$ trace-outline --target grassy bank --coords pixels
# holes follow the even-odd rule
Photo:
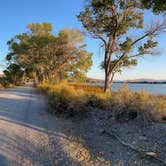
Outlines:
[[[70,84],[64,82],[57,84],[51,85],[47,83],[37,86],[47,95],[49,104],[51,109],[50,109],[52,113],[57,114],[55,113],[65,114],[70,116],[81,115],[86,115],[90,108],[99,109],[105,110],[110,112],[112,118],[121,121],[127,121],[133,119],[137,119],[143,122],[155,121],[159,121],[166,118],[166,97],[162,96],[153,96],[144,91],[137,92],[133,92],[129,90],[127,86],[120,87],[117,91],[105,94],[103,93],[103,89],[100,87],[74,83]]]

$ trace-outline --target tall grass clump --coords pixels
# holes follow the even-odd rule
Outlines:
[[[104,90],[103,87],[95,85],[96,86],[92,85],[77,83],[71,83],[68,85],[72,87],[76,90],[81,90],[83,91],[85,96],[86,96],[86,106],[92,107],[95,108],[104,108],[102,109],[106,108],[107,104],[107,100],[110,96],[111,94],[110,92],[104,93],[103,94]]]
[[[65,115],[74,116],[79,114],[84,115],[85,115],[86,98],[83,91],[81,90],[76,90],[72,87],[70,86],[66,83],[62,82],[62,83],[51,85],[47,83],[38,86],[48,97],[48,103],[50,107],[50,112],[54,113],[52,114],[57,114],[57,113]]]
[[[141,122],[159,121],[163,119],[166,115],[166,100],[163,98],[158,96],[150,95],[145,91],[134,92],[129,90],[128,86],[122,86],[112,95],[110,100],[109,107],[111,110],[114,117],[118,120],[124,120],[137,119]]]
[[[70,116],[79,115],[86,115],[86,114],[90,108],[100,108],[105,109],[106,107],[107,99],[109,95],[110,97],[110,93],[104,94],[102,88],[91,86],[86,86],[79,84],[69,84],[66,82],[60,82],[62,83],[54,84],[44,83],[37,86],[47,95],[48,99],[48,103],[50,107],[50,111],[55,114],[56,113],[65,114]]]
[[[73,87],[73,88],[77,90],[77,89],[80,90],[80,89],[87,92],[98,93],[103,93],[104,90],[103,87],[99,86],[95,85],[97,86],[85,84],[81,83],[83,84],[79,83],[70,83],[69,85]]]

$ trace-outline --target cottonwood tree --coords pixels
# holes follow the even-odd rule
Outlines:
[[[105,80],[104,93],[109,89],[114,77],[115,73],[119,71],[124,67],[132,66],[137,64],[137,59],[146,55],[153,55],[156,53],[153,48],[157,48],[158,42],[154,40],[156,36],[166,29],[166,24],[165,20],[161,21],[153,22],[147,26],[144,25],[143,7],[140,1],[134,0],[91,0],[82,12],[78,15],[78,19],[82,22],[83,26],[89,33],[92,37],[101,41],[102,47],[104,50],[104,60],[103,65],[105,72]]]
[[[51,81],[55,81],[55,79],[61,79],[65,77],[70,77],[71,75],[76,78],[76,71],[81,74],[85,77],[88,70],[92,64],[92,54],[86,51],[86,47],[83,43],[83,35],[79,30],[75,29],[64,29],[60,31],[58,35],[54,35],[52,32],[53,29],[51,24],[47,23],[32,23],[27,26],[29,30],[27,33],[17,35],[12,39],[8,43],[10,51],[7,56],[8,61],[16,62],[19,64],[30,74],[30,72],[34,73],[35,78],[39,83],[46,80]]]
[[[50,49],[51,47],[54,50],[50,50],[49,54],[47,54],[49,60],[50,59],[52,60],[48,62],[51,64],[49,65],[50,71],[48,68],[49,73],[54,77],[54,73],[57,73],[58,77],[61,78],[68,78],[81,81],[86,79],[86,74],[89,68],[91,67],[92,63],[92,53],[88,53],[86,50],[86,46],[83,42],[84,38],[82,33],[79,30],[75,29],[63,29],[57,34],[55,43],[51,43]]]

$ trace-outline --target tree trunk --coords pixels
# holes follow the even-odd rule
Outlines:
[[[111,86],[113,82],[115,73],[113,72],[111,73],[110,84],[110,88],[111,90]]]
[[[104,92],[105,93],[109,90],[111,89],[111,85],[112,85],[115,73],[113,71],[109,71],[109,69],[105,69],[105,79]]]
[[[104,93],[106,93],[109,89],[110,91],[110,84],[111,86],[110,81],[110,77],[111,75],[108,70],[109,70],[107,66],[105,69],[105,80],[104,89]]]
[[[36,74],[37,82],[42,83],[43,79],[43,77],[39,69],[36,69]]]

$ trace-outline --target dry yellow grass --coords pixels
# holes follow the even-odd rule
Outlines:
[[[131,115],[133,114],[137,115],[137,119],[144,122],[151,121],[159,121],[166,117],[166,97],[162,96],[158,96],[150,95],[145,91],[134,92],[129,90],[128,86],[121,86],[117,91],[117,92],[112,95],[109,104],[110,105],[109,108],[111,108],[114,113],[115,116]]]
[[[149,95],[146,91],[134,92],[130,91],[127,86],[120,87],[116,92],[109,93],[105,94],[103,92],[103,88],[101,87],[82,84],[73,83],[68,84],[67,82],[62,82],[62,83],[51,85],[47,83],[40,85],[39,84],[39,88],[43,90],[49,97],[49,103],[53,109],[53,112],[67,113],[73,115],[79,113],[83,113],[87,112],[89,106],[91,107],[109,110],[111,111],[113,116],[118,119],[124,118],[128,119],[138,117],[136,118],[145,121],[154,121],[163,119],[166,115],[166,97],[160,96],[155,96]]]
[[[103,91],[103,87],[90,85],[78,83],[69,83],[69,87],[70,86],[74,87],[74,89],[79,90],[80,90],[80,89],[85,91],[88,92],[103,93],[104,89]]]

